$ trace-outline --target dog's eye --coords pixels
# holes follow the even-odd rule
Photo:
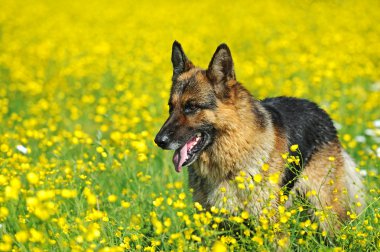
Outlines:
[[[187,114],[191,114],[197,111],[198,109],[198,108],[195,104],[189,103],[187,103],[184,107],[184,113]]]

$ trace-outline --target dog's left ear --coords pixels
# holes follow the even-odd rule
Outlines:
[[[234,66],[230,50],[227,45],[223,43],[223,44],[219,45],[214,54],[209,65],[206,73],[208,77],[214,85],[223,85],[223,86],[227,85],[227,82],[231,80],[236,80],[235,72],[234,70]]]
[[[173,66],[173,78],[172,76],[173,81],[181,74],[189,70],[195,66],[192,63],[187,57],[184,52],[180,43],[176,41],[175,40],[172,46],[172,54],[171,59]]]

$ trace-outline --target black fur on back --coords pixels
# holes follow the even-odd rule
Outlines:
[[[296,152],[291,152],[289,148],[290,155],[299,156],[300,160],[301,160],[300,165],[293,167],[296,169],[291,169],[287,168],[283,176],[281,186],[285,186],[287,191],[291,190],[295,183],[298,175],[309,161],[313,153],[320,147],[327,143],[338,141],[337,132],[329,115],[316,104],[308,100],[289,97],[278,97],[274,98],[268,98],[261,101],[261,103],[268,112],[270,113],[273,125],[287,136],[288,143],[288,147],[294,144],[298,144],[301,155]]]

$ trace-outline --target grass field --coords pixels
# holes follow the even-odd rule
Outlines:
[[[282,246],[297,251],[377,251],[380,246],[380,31],[380,2],[376,0],[353,1],[215,1],[120,1],[112,3],[79,0],[70,4],[65,1],[0,1],[0,251],[218,251],[269,251]],[[168,114],[167,103],[171,81],[172,68],[170,60],[171,46],[174,40],[180,41],[190,59],[199,66],[206,67],[216,47],[224,41],[230,46],[234,58],[237,77],[256,98],[284,95],[308,98],[320,104],[334,118],[343,145],[356,160],[358,169],[365,176],[368,208],[359,216],[348,212],[351,221],[336,231],[334,240],[319,230],[317,222],[306,215],[305,207],[299,204],[290,209],[278,208],[279,222],[269,226],[267,216],[256,219],[244,212],[239,216],[229,217],[236,227],[232,230],[223,230],[217,226],[224,219],[218,213],[224,209],[215,209],[211,212],[196,211],[187,182],[186,171],[177,175],[171,162],[172,152],[160,150],[152,141]],[[284,234],[280,240],[274,239],[275,229]]]

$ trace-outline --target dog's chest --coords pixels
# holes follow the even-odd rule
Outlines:
[[[215,180],[211,178],[199,176],[196,172],[193,167],[189,167],[189,184],[193,191],[193,198],[194,202],[198,202],[203,206],[209,210],[213,205],[218,209],[222,209],[226,210],[231,214],[237,213],[242,210],[248,211],[251,214],[256,215],[260,213],[263,207],[270,199],[270,191],[268,188],[264,189],[264,185],[254,180],[254,176],[261,176],[257,168],[252,168],[245,172],[242,172],[231,178],[220,180]]]

